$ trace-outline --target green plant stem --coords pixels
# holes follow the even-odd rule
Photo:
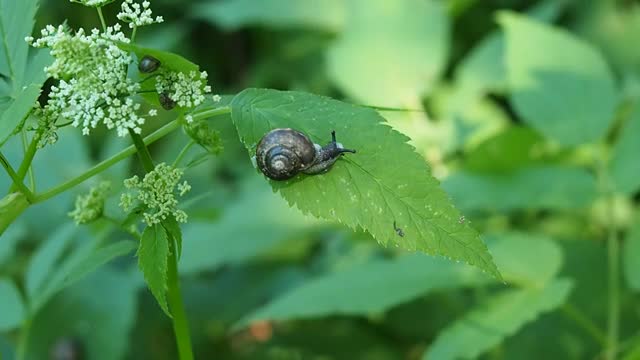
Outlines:
[[[228,105],[224,107],[220,107],[211,109],[200,110],[202,111],[192,113],[192,116],[194,120],[199,120],[220,115],[227,114],[231,113],[231,109]]]
[[[617,224],[615,214],[615,190],[613,186],[608,171],[607,160],[604,156],[596,161],[596,171],[598,176],[600,191],[606,202],[608,217],[606,227],[607,236],[608,280],[608,295],[607,328],[607,341],[605,355],[605,360],[614,360],[617,356],[618,350],[620,319],[620,254]]]
[[[29,182],[30,186],[30,190],[33,192],[37,191],[36,190],[35,176],[34,175],[33,167],[31,164],[28,169]],[[21,135],[23,147],[25,153],[25,155],[28,150],[28,141],[26,131],[22,130]]]
[[[595,324],[591,319],[586,316],[576,307],[572,304],[568,303],[562,307],[563,314],[572,320],[594,339],[597,342],[603,347],[607,346],[607,336],[604,331]]]
[[[179,360],[193,360],[193,356],[188,323],[180,290],[178,270],[177,247],[176,240],[171,235],[168,276],[168,298],[170,310],[173,317],[173,323],[174,333],[176,338],[179,356]]]
[[[16,352],[16,360],[26,360],[26,354],[31,325],[32,321],[31,318],[27,318],[23,323],[21,329],[18,345]]]
[[[615,359],[617,354],[619,331],[620,309],[620,246],[616,228],[614,224],[610,224],[608,232],[608,287],[609,301],[608,312],[607,335],[608,343],[606,355],[606,360],[611,360]]]
[[[130,43],[134,43],[135,41],[135,39],[137,31],[137,26],[134,26],[132,32],[130,41],[132,42]]]
[[[24,180],[34,158],[37,150],[37,146],[38,140],[37,136],[32,139],[32,140],[28,147],[23,160],[17,172],[18,179],[19,181],[13,184],[10,191],[15,191]]]
[[[12,167],[5,156],[0,152],[0,162],[8,174],[11,178],[13,182],[12,188],[14,186],[26,196],[27,199],[31,204],[34,200],[34,195],[23,183],[20,179],[18,175]]]
[[[196,143],[194,142],[196,141],[192,140],[190,142],[185,145],[174,161],[173,166],[176,167],[178,166],[184,157],[187,153],[190,148]]]
[[[136,153],[136,149],[135,146],[130,146],[109,158],[99,163],[84,173],[75,178],[57,186],[41,194],[36,195],[34,201],[36,203],[44,201],[74,187],[92,177],[104,171],[110,167]],[[144,138],[144,143],[147,145],[151,144],[179,128],[180,124],[177,120],[174,120],[155,131],[155,132]]]
[[[145,172],[150,172],[154,170],[155,166],[152,159],[148,149],[142,137],[131,129],[128,130],[132,139],[135,147],[137,151]]]
[[[98,13],[101,24],[103,31],[105,31],[105,33],[107,28],[106,23],[102,12],[102,8],[100,7],[98,7],[96,8]]]

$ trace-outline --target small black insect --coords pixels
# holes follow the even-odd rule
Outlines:
[[[140,61],[138,65],[138,68],[140,72],[145,73],[150,73],[154,72],[160,67],[161,63],[159,60],[149,55],[145,55]]]
[[[403,237],[405,236],[404,232],[401,228],[397,227],[396,222],[394,219],[393,225],[394,229],[398,236]]]
[[[165,110],[169,110],[173,109],[176,105],[176,102],[172,99],[171,98],[168,93],[164,92],[158,95],[160,104]]]

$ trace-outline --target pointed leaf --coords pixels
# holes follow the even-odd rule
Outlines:
[[[0,307],[1,311],[0,322],[0,333],[18,328],[24,319],[25,311],[24,304],[19,292],[14,283],[10,279],[2,278],[0,281]]]
[[[513,335],[526,324],[532,322],[542,314],[551,311],[565,302],[573,286],[571,281],[564,279],[552,281],[543,289],[516,289],[506,291],[492,298],[484,305],[478,307],[442,331],[422,358],[426,360],[433,359],[444,360],[466,358],[475,358],[501,342],[507,337]]]
[[[338,314],[345,315],[364,315],[381,312],[394,305],[409,301],[434,290],[451,289],[464,286],[487,284],[491,279],[471,267],[463,266],[440,259],[430,258],[418,253],[400,257],[394,260],[377,260],[353,267],[345,271],[333,273],[305,283],[239,321],[235,327],[244,326],[252,322],[263,320],[279,320],[300,319]]]
[[[155,225],[146,227],[143,233],[138,251],[138,265],[143,274],[149,288],[156,299],[159,305],[166,314],[171,317],[168,307],[166,296],[167,288],[167,275],[168,267],[169,245],[167,234],[161,225]]]
[[[601,54],[589,45],[564,30],[552,27],[513,13],[504,12],[499,15],[499,20],[506,34],[507,44],[506,58],[508,74],[508,84],[513,105],[523,120],[546,136],[568,146],[597,141],[605,135],[612,121],[617,100],[617,91],[611,71]]]
[[[253,157],[258,142],[270,129],[291,127],[306,133],[314,142],[324,144],[330,141],[330,132],[336,129],[338,140],[348,148],[356,149],[357,153],[340,158],[328,173],[312,176],[299,175],[289,181],[271,181],[271,185],[292,205],[315,216],[345,223],[352,228],[364,227],[383,245],[391,244],[411,250],[441,255],[474,265],[496,277],[500,275],[478,233],[466,221],[460,221],[460,214],[452,205],[448,197],[430,173],[429,167],[407,142],[407,138],[384,124],[384,119],[372,109],[354,106],[327,98],[303,93],[270,90],[248,89],[237,95],[232,102],[232,118],[243,142]],[[394,222],[403,230],[404,236],[400,236],[394,228]]]
[[[31,35],[35,20],[34,19],[38,6],[38,0],[0,0],[0,72],[12,79],[15,89],[17,84],[23,84],[22,79],[25,73],[29,47],[24,38]]]
[[[31,111],[41,92],[40,85],[32,84],[23,89],[5,111],[0,116],[0,147],[5,143],[8,138],[12,135],[18,126],[20,126]]]
[[[35,296],[36,292],[48,282],[55,272],[58,261],[73,239],[77,229],[73,224],[68,223],[52,234],[36,251],[31,260],[25,276],[25,282],[27,295],[30,299]]]
[[[617,191],[630,195],[640,190],[640,161],[638,161],[638,154],[640,154],[640,137],[637,135],[640,134],[640,105],[636,104],[628,120],[619,133],[620,134],[614,147],[610,164],[610,174]]]

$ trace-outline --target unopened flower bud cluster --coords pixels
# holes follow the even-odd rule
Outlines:
[[[187,215],[183,210],[177,209],[178,201],[176,196],[183,196],[192,188],[186,181],[180,182],[183,175],[183,170],[179,169],[161,162],[150,172],[146,174],[142,180],[135,176],[124,181],[125,187],[133,192],[125,193],[121,196],[120,206],[126,211],[129,211],[139,204],[144,205],[145,209],[143,213],[144,222],[149,226],[157,224],[171,216],[172,216],[179,222],[183,223],[187,221]]]
[[[67,215],[73,218],[77,225],[89,223],[101,217],[103,213],[105,200],[111,187],[110,182],[101,182],[100,184],[90,190],[88,194],[77,196],[75,203],[75,209]]]

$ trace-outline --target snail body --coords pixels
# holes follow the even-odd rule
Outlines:
[[[311,175],[324,173],[329,170],[339,157],[345,153],[355,153],[355,150],[345,149],[341,144],[336,142],[335,132],[332,132],[332,141],[323,147],[312,142],[307,135],[299,131],[288,128],[273,129],[261,139],[256,149],[256,160],[259,170],[266,176],[274,180],[284,180],[292,178],[300,172]]]

